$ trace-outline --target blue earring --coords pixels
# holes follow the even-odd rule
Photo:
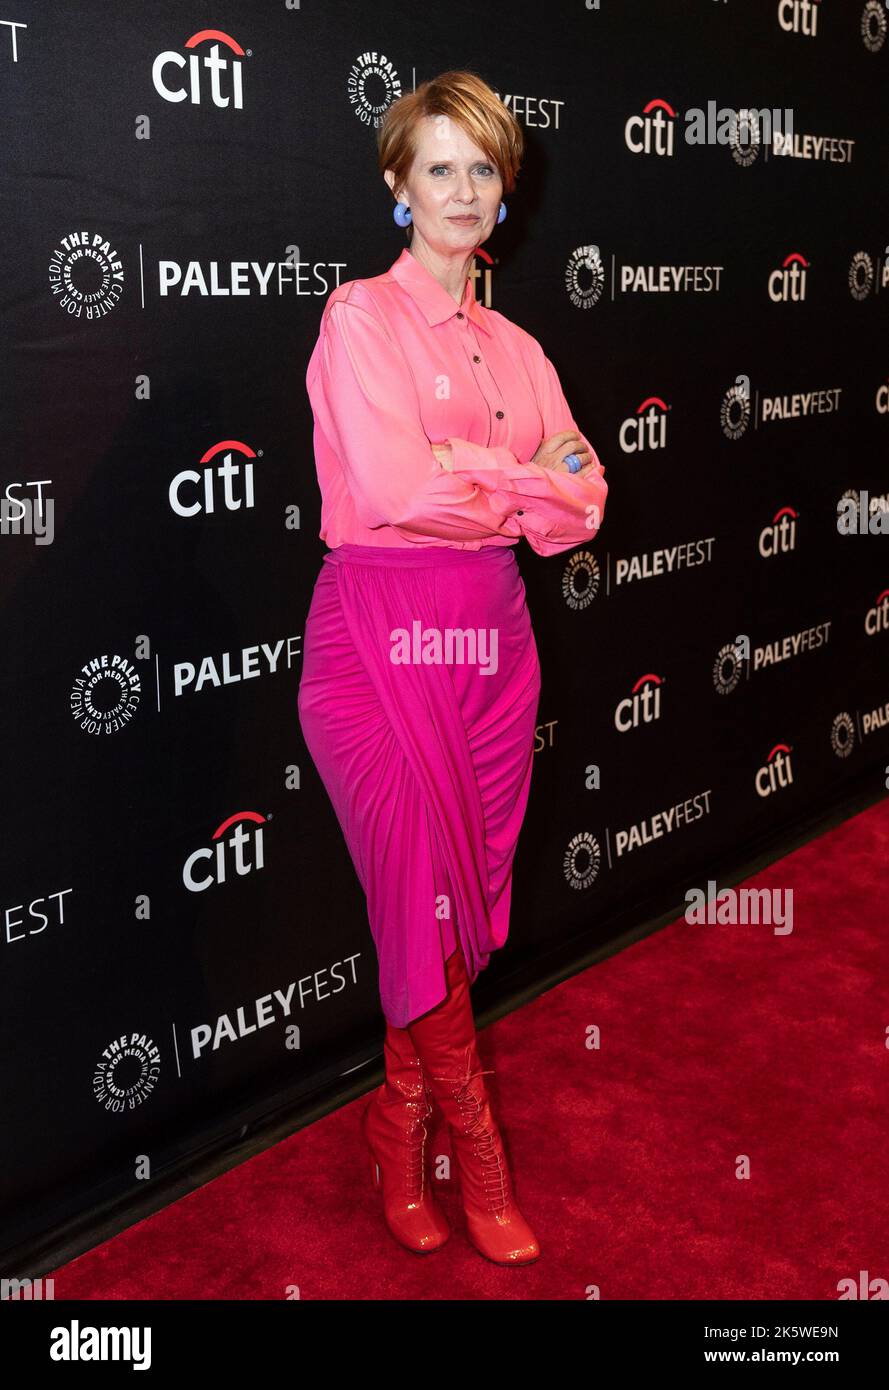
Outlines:
[[[505,203],[502,200],[500,203],[497,220],[498,225],[507,217],[507,211]]]

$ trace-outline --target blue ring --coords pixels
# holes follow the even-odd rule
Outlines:
[[[571,453],[563,457],[570,473],[577,473],[583,466],[582,462],[576,453]]]

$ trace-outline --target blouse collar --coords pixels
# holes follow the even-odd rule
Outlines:
[[[461,311],[486,333],[491,334],[491,327],[486,323],[484,312],[475,297],[473,276],[468,274],[462,302],[459,306],[431,272],[405,248],[388,271],[417,303],[430,325],[434,325],[446,321]]]

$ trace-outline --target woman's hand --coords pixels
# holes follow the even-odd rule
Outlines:
[[[564,461],[565,455],[573,453],[580,459],[583,467],[572,476],[583,476],[594,468],[590,452],[583,442],[579,433],[575,431],[563,431],[550,436],[541,442],[531,462],[554,471],[571,472]]]

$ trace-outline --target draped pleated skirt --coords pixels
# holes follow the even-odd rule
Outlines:
[[[403,1028],[440,1002],[447,993],[444,960],[460,945],[472,981],[508,936],[513,860],[529,794],[540,685],[539,662],[524,587],[512,547],[486,546],[474,552],[447,547],[385,548],[345,544],[325,554],[305,625],[298,709],[304,740],[334,809],[366,898],[369,924],[377,955],[381,1008],[391,1024]]]

